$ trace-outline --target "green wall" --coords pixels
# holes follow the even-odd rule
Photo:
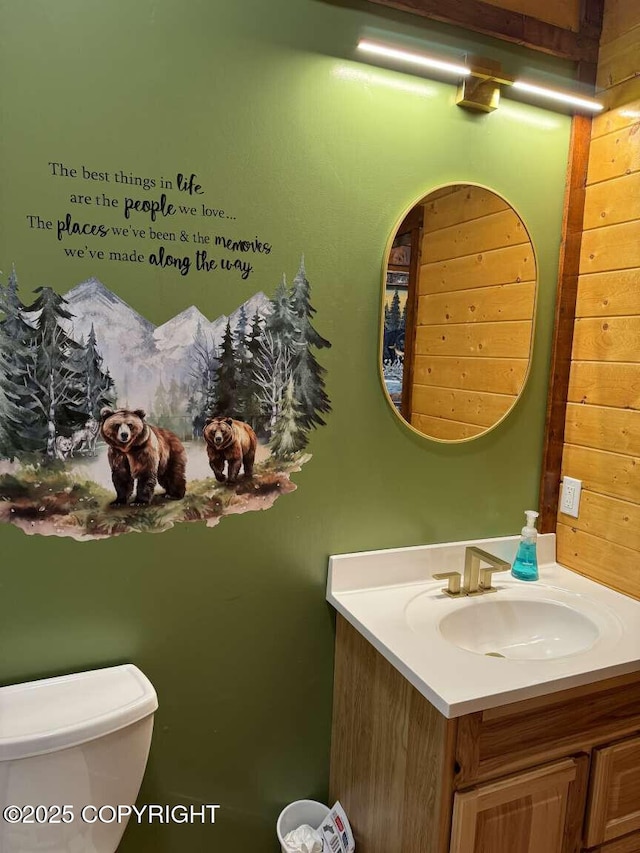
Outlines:
[[[493,116],[470,114],[453,106],[454,87],[354,62],[353,45],[366,26],[487,52],[513,71],[526,66],[559,73],[561,66],[493,42],[425,23],[421,32],[399,14],[372,15],[315,0],[21,0],[0,0],[0,267],[6,275],[15,261],[23,294],[44,283],[63,291],[94,274],[156,324],[194,303],[210,318],[230,311],[260,288],[271,294],[284,271],[291,279],[303,252],[317,312],[316,325],[334,346],[321,354],[333,407],[327,426],[312,435],[313,458],[295,478],[299,488],[268,511],[224,519],[218,528],[184,524],[159,535],[132,534],[97,543],[28,536],[8,525],[0,528],[0,681],[6,683],[132,660],[147,673],[158,690],[160,706],[142,797],[143,802],[221,803],[216,826],[129,827],[123,851],[223,850],[229,853],[276,851],[274,824],[280,808],[293,798],[327,796],[333,630],[324,590],[328,554],[515,533],[522,523],[522,511],[537,501],[569,126],[569,118],[509,101]],[[407,204],[435,185],[466,180],[488,185],[509,199],[525,220],[539,255],[540,288],[533,368],[522,398],[505,423],[481,439],[455,447],[421,440],[400,424],[383,397],[376,366],[381,264],[389,231]],[[275,247],[246,282],[219,275],[180,277],[172,270],[65,259],[55,241],[28,228],[26,216],[63,210],[70,188],[46,173],[49,160],[149,174],[194,170],[207,188],[207,202],[217,202],[238,216],[226,229],[237,236],[260,234]]]

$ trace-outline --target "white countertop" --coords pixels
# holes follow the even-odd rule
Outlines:
[[[555,534],[538,536],[539,582],[521,582],[507,573],[494,575],[495,594],[478,597],[449,598],[440,591],[446,582],[433,580],[433,573],[463,570],[465,546],[475,545],[512,563],[520,537],[516,536],[331,556],[326,599],[424,696],[448,719],[482,710],[640,670],[640,602],[620,594],[555,563]],[[562,657],[539,660],[515,660],[491,657],[461,649],[444,638],[438,624],[450,612],[487,600],[495,601],[504,599],[539,600],[574,605],[597,624],[601,635],[588,650]],[[421,618],[418,631],[415,619],[407,619],[407,609],[420,597]]]

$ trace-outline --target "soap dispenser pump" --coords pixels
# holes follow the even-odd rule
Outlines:
[[[512,567],[512,576],[520,580],[529,581],[538,580],[537,545],[537,531],[535,525],[536,520],[539,514],[535,511],[530,510],[525,512],[526,520],[526,524],[522,529],[521,534],[521,538],[516,557]]]

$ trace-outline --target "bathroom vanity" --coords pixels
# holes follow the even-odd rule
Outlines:
[[[351,821],[360,853],[579,853],[640,853],[640,604],[554,564],[554,536],[540,537],[540,584],[523,584],[495,575],[496,593],[465,601],[448,598],[432,575],[461,566],[468,543],[333,557],[331,561],[328,598],[338,611],[337,625],[330,797],[341,801]],[[525,601],[542,622],[531,642],[523,641],[521,619],[509,620]],[[446,618],[457,608],[466,608],[473,634],[448,633]],[[482,548],[507,560],[517,545],[517,537],[483,542]],[[514,643],[491,653],[485,643],[514,630]],[[560,625],[545,620],[555,605],[566,618]],[[580,620],[572,621],[578,612],[594,627],[590,634]],[[482,611],[490,615],[490,624],[476,617]]]

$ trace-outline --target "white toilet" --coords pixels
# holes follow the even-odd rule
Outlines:
[[[114,853],[127,826],[126,810],[115,811],[113,807],[134,805],[143,778],[151,741],[154,713],[158,706],[155,690],[144,674],[134,665],[119,666],[0,688],[0,853]]]

